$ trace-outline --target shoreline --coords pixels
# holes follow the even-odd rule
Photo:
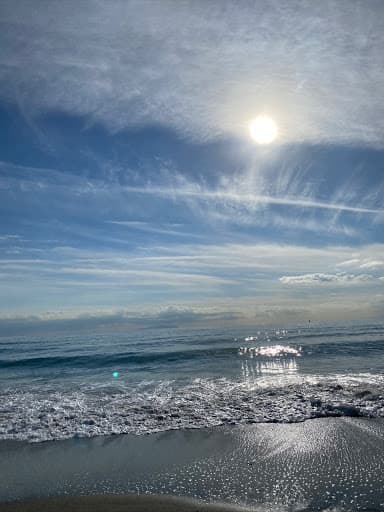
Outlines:
[[[361,378],[356,381],[352,375],[346,384],[342,377],[332,380],[295,376],[294,381],[276,385],[269,379],[266,386],[251,390],[240,381],[199,379],[185,385],[173,387],[170,383],[158,383],[146,390],[134,388],[104,392],[98,389],[63,391],[32,390],[26,393],[20,391],[10,392],[2,398],[6,406],[6,414],[0,417],[0,437],[4,439],[37,442],[104,435],[135,434],[151,434],[173,430],[209,428],[214,426],[239,425],[270,423],[299,423],[309,419],[341,417],[384,417],[384,375],[363,383]]]

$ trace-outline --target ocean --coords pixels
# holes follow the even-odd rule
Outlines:
[[[296,423],[317,418],[341,416],[356,417],[384,417],[384,324],[366,325],[328,326],[308,324],[300,327],[189,330],[176,328],[109,334],[98,334],[0,338],[0,440],[22,440],[32,442],[127,433],[137,435],[164,431],[259,423]]]

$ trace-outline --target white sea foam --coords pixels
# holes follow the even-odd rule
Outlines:
[[[8,390],[0,394],[0,439],[18,439],[33,442],[58,439],[127,433],[143,434],[174,429],[199,428],[230,424],[269,422],[299,422],[307,419],[331,416],[351,416],[384,417],[384,377],[376,375],[340,375],[332,377],[305,377],[292,374],[279,377],[271,376],[254,380],[206,379],[198,378],[187,384],[182,385],[174,381],[149,382],[133,387],[120,387],[85,386],[76,390],[63,391],[42,389]]]

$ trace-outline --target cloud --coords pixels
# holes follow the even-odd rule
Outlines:
[[[202,188],[196,184],[190,184],[190,186],[176,188],[164,187],[124,187],[124,190],[138,194],[151,195],[177,199],[182,198],[195,198],[202,201],[209,200],[227,201],[235,204],[239,203],[249,207],[256,207],[260,205],[276,205],[289,206],[297,208],[333,210],[340,211],[367,214],[379,214],[384,213],[383,209],[354,206],[344,204],[313,200],[297,197],[282,197],[244,193],[233,192],[226,190],[207,190]]]
[[[83,1],[74,8],[71,2],[18,1],[2,1],[2,30],[0,36],[3,78],[0,87],[1,97],[19,105],[29,120],[32,113],[58,110],[88,116],[89,121],[103,122],[113,130],[146,124],[168,125],[191,138],[205,140],[230,134],[244,136],[249,118],[263,111],[276,118],[282,142],[314,141],[351,142],[382,146],[384,107],[381,100],[383,84],[382,52],[384,37],[381,24],[382,6],[380,2],[324,1],[318,4],[293,0],[289,2],[243,2],[241,10],[234,2],[119,1],[111,2]]]
[[[313,268],[318,268],[323,275],[346,276],[350,274],[332,272],[340,260],[344,262],[353,249],[349,246],[307,247],[292,244],[274,243],[227,243],[206,243],[175,243],[170,245],[161,240],[156,244],[152,244],[149,251],[146,246],[131,249],[128,254],[125,249],[119,249],[107,246],[97,249],[66,246],[54,246],[45,250],[44,256],[8,258],[0,258],[0,269],[9,272],[9,279],[19,278],[23,279],[29,274],[49,277],[54,280],[71,276],[81,276],[96,280],[101,279],[120,280],[124,276],[131,279],[136,283],[167,282],[182,286],[184,281],[202,285],[204,280],[207,284],[222,283],[231,283],[244,276],[248,279],[260,274],[264,276],[275,276],[282,272],[297,275],[300,268],[302,274],[313,275]],[[362,261],[378,261],[378,257],[384,252],[383,244],[373,244],[358,247]]]
[[[56,268],[54,271],[56,275],[87,276],[97,280],[101,277],[108,280],[103,283],[115,284],[144,287],[146,286],[155,287],[163,286],[180,288],[191,287],[213,287],[217,285],[234,283],[234,281],[210,275],[188,273],[186,270],[175,272],[171,270],[157,271],[148,269],[132,268],[95,268],[91,266],[87,267],[72,267]]]
[[[1,308],[9,312],[24,307],[36,314],[52,306],[86,311],[84,318],[71,317],[81,325],[133,325],[203,321],[226,318],[288,319],[316,311],[328,318],[343,305],[352,313],[364,302],[368,317],[375,308],[368,291],[376,291],[378,270],[383,267],[383,244],[368,244],[372,240],[382,240],[383,184],[380,168],[384,139],[382,90],[384,86],[382,8],[379,2],[325,0],[319,4],[303,1],[243,2],[240,10],[234,2],[172,1],[84,1],[79,3],[39,0],[2,1],[0,102],[13,114],[20,110],[26,124],[37,133],[34,142],[22,119],[10,117],[21,130],[15,136],[14,152],[7,152],[7,158],[26,163],[26,167],[0,162],[2,210],[6,217],[0,239]],[[277,119],[281,145],[257,149],[248,139],[248,120],[262,111]],[[211,304],[219,304],[217,312],[206,312]],[[301,284],[319,285],[317,293]],[[366,283],[347,290],[341,285]],[[323,298],[334,293],[332,305]]]
[[[0,307],[3,312],[16,312],[24,308],[26,312],[38,313],[50,309],[52,304],[58,304],[57,308],[84,311],[127,308],[130,312],[154,314],[157,309],[171,305],[196,311],[215,305],[218,313],[238,312],[249,318],[254,318],[255,307],[263,306],[258,318],[271,319],[263,309],[276,307],[278,311],[298,308],[296,318],[300,319],[300,309],[324,309],[322,293],[327,284],[340,291],[340,300],[354,310],[353,301],[360,303],[364,300],[366,310],[374,299],[361,295],[369,289],[372,296],[377,285],[382,282],[361,273],[338,273],[334,270],[337,262],[346,261],[352,251],[350,246],[310,247],[271,243],[198,243],[167,243],[160,239],[157,244],[152,242],[151,247],[141,246],[128,250],[114,248],[106,244],[98,248],[86,247],[57,246],[45,249],[43,258],[40,253],[26,257],[0,258],[0,278],[2,293],[0,297]],[[384,252],[382,243],[358,247],[362,261],[377,261]],[[310,286],[297,286],[301,284],[315,285],[322,284],[314,295]],[[365,285],[352,288],[338,285],[352,285],[360,283]],[[290,319],[284,312],[284,318]]]
[[[241,313],[228,311],[222,312],[214,312],[207,310],[169,306],[156,312],[148,313],[140,313],[128,310],[106,311],[98,311],[91,313],[48,313],[37,315],[11,315],[0,317],[0,337],[26,334],[30,335],[48,333],[73,332],[87,332],[91,329],[95,332],[123,331],[135,329],[162,328],[172,328],[194,326],[205,326],[217,322],[221,323],[226,322],[232,323],[244,318]]]
[[[48,312],[37,314],[0,314],[0,336],[27,335],[40,335],[56,333],[122,332],[124,333],[139,329],[210,327],[228,328],[228,332],[238,326],[249,326],[251,330],[256,325],[275,325],[286,326],[307,323],[309,317],[314,321],[350,320],[363,319],[381,319],[384,305],[384,295],[377,294],[373,297],[370,291],[359,295],[358,299],[349,293],[343,296],[328,292],[324,299],[311,292],[308,296],[291,300],[287,297],[280,296],[279,301],[272,297],[265,296],[257,303],[254,297],[240,299],[230,298],[224,301],[217,300],[215,306],[209,303],[177,305],[169,304],[161,307],[157,306],[149,310],[125,308],[99,309],[84,311],[75,310]]]
[[[120,220],[118,221],[114,220],[106,221],[106,223],[117,225],[120,226],[124,226],[131,229],[152,233],[173,236],[194,237],[198,237],[199,235],[190,233],[189,231],[185,231],[174,229],[177,228],[181,228],[185,227],[181,224],[175,223],[152,223],[140,221],[136,221],[128,220],[130,221]]]
[[[22,239],[19,235],[15,234],[6,234],[8,235],[4,235],[0,236],[0,241],[7,241],[5,242],[13,241],[18,242],[22,240]]]
[[[370,260],[372,261],[367,261],[361,264],[360,267],[362,269],[368,269],[373,270],[384,266],[384,261],[382,260]]]
[[[356,258],[352,258],[354,259],[349,259],[347,260],[336,264],[337,267],[354,267],[359,265],[360,261],[360,259]]]
[[[340,273],[334,274],[318,273],[314,273],[312,274],[308,274],[292,276],[283,276],[279,278],[279,281],[284,284],[291,285],[336,284],[360,284],[375,279],[371,276],[366,274],[354,275],[355,274]]]
[[[9,181],[10,193],[19,194],[19,202],[25,206],[25,211],[41,211],[41,205],[48,204],[54,207],[45,214],[50,216],[55,209],[57,217],[69,215],[86,220],[87,228],[82,232],[76,227],[77,232],[84,238],[92,238],[108,245],[129,245],[135,239],[140,239],[140,243],[165,237],[208,240],[222,238],[231,233],[231,240],[237,240],[254,226],[264,230],[272,227],[286,238],[287,234],[312,233],[331,239],[338,235],[355,240],[362,236],[356,222],[362,221],[372,223],[373,217],[383,210],[376,208],[360,194],[359,201],[348,198],[348,203],[316,200],[316,190],[310,190],[287,169],[283,176],[287,183],[280,183],[284,178],[271,179],[266,170],[256,176],[250,172],[219,177],[216,184],[209,185],[173,169],[163,173],[157,172],[142,186],[121,185],[100,177],[96,178],[90,183],[89,178],[51,169],[40,169],[0,163],[0,168]],[[20,193],[21,186],[31,189],[29,193]],[[174,222],[169,222],[170,206]],[[103,218],[104,212],[108,212],[108,218]],[[68,236],[63,225],[64,236]],[[96,233],[91,229],[96,226]]]

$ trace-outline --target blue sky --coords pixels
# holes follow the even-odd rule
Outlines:
[[[381,24],[384,7],[381,1],[287,2],[137,2],[67,1],[2,1],[0,43],[0,330],[2,334],[64,330],[183,325],[212,326],[317,321],[382,320],[384,297],[384,105],[382,101],[384,37]],[[279,138],[269,146],[259,146],[249,138],[249,121],[262,113],[276,120]]]

